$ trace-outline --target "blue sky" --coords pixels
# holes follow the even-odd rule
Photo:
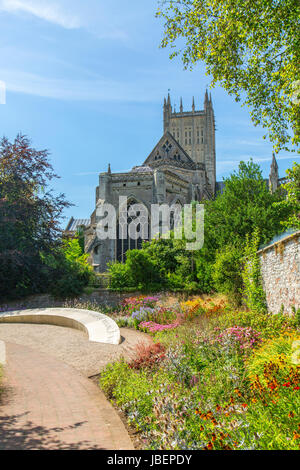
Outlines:
[[[197,109],[202,109],[205,89],[210,82],[201,63],[192,72],[184,71],[180,59],[169,61],[169,51],[158,48],[163,32],[162,21],[154,18],[158,0],[80,0],[0,0],[0,79],[6,83],[6,105],[0,105],[0,134],[12,139],[19,132],[29,135],[35,148],[51,150],[51,163],[61,178],[54,184],[55,190],[66,194],[67,199],[76,205],[65,212],[66,220],[72,215],[79,218],[89,217],[94,207],[94,195],[99,173],[106,170],[109,162],[113,171],[125,171],[143,162],[162,135],[162,105],[164,97],[170,88],[172,101],[178,108],[181,95],[185,109],[190,109],[194,95]],[[240,106],[220,88],[214,88],[212,94],[216,118],[217,176],[219,180],[237,168],[239,161],[252,158],[262,166],[264,176],[268,177],[273,145],[262,139],[264,131],[253,126],[247,109]],[[282,152],[278,157],[280,176],[284,176],[286,170],[298,156]]]

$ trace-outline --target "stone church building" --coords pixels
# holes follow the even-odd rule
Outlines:
[[[98,222],[96,213],[98,208],[105,203],[111,203],[119,214],[119,196],[127,196],[128,208],[133,204],[142,204],[150,211],[151,204],[178,204],[182,206],[191,202],[213,198],[217,191],[222,191],[223,183],[216,182],[215,120],[211,96],[206,91],[204,101],[204,109],[196,111],[194,97],[191,111],[184,111],[181,99],[179,113],[172,108],[170,95],[164,100],[163,111],[163,118],[164,124],[163,135],[142,165],[133,167],[131,171],[122,173],[112,173],[109,164],[107,172],[99,174],[99,184],[96,188],[95,209],[90,219],[75,219],[71,218],[65,231],[66,235],[74,234],[79,227],[84,228],[85,240],[85,251],[90,254],[90,261],[96,272],[104,272],[107,267],[107,263],[115,260],[124,261],[127,249],[140,248],[142,244],[142,239],[132,240],[129,236],[125,239],[121,238],[117,232],[117,240],[101,240],[97,238],[96,227]],[[274,191],[278,180],[278,167],[274,156],[271,169],[270,182]]]

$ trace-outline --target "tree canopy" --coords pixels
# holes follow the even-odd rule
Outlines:
[[[241,262],[247,238],[256,230],[258,243],[267,243],[277,234],[284,230],[282,222],[287,220],[292,213],[293,207],[289,201],[283,204],[278,204],[285,201],[285,193],[279,188],[273,195],[269,190],[267,182],[263,177],[260,167],[251,160],[250,162],[240,162],[239,168],[224,180],[225,186],[223,193],[218,193],[215,199],[202,201],[205,207],[204,228],[204,246],[200,250],[190,251],[185,248],[186,240],[166,239],[160,238],[143,244],[143,249],[139,252],[131,251],[125,265],[117,264],[111,264],[110,271],[114,288],[135,287],[140,283],[149,287],[150,271],[158,274],[160,285],[176,288],[199,289],[203,292],[209,292],[216,286],[226,286],[226,293],[233,293],[236,297],[240,289],[241,280]],[[138,269],[136,259],[143,257],[143,263],[142,271]],[[149,271],[144,267],[148,264]]]
[[[292,228],[300,230],[300,164],[294,162],[293,167],[286,171],[287,177],[286,183],[282,186],[286,193],[286,197],[285,199],[274,204],[275,207],[280,209],[289,207],[291,211],[290,215],[287,219],[282,221],[282,225],[287,228]]]
[[[186,69],[199,61],[205,61],[207,73],[212,77],[212,87],[218,82],[231,95],[235,96],[236,101],[241,101],[251,109],[251,117],[255,125],[261,125],[267,129],[267,135],[273,143],[275,151],[282,149],[295,150],[299,147],[300,136],[299,77],[300,49],[300,0],[161,0],[157,15],[165,20],[162,47],[170,46],[175,49],[170,57],[180,56]]]
[[[63,210],[70,205],[65,199],[64,194],[54,195],[49,188],[49,183],[52,179],[57,177],[49,161],[49,151],[32,149],[29,139],[20,133],[12,143],[5,137],[0,142],[0,298],[10,298],[38,292],[54,291],[54,293],[75,294],[86,285],[89,280],[90,274],[88,268],[84,265],[85,259],[82,254],[78,241],[63,243],[62,238],[62,232],[59,225]]]

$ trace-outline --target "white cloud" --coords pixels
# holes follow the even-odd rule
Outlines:
[[[101,9],[99,4],[97,9],[93,1],[77,3],[73,0],[40,0],[0,0],[0,12],[2,11],[13,14],[27,13],[43,20],[60,26],[66,29],[84,28],[99,39],[103,39],[123,41],[128,41],[128,32],[123,29],[123,24],[114,24],[114,19],[109,14],[105,14]]]
[[[31,14],[37,17],[49,22],[54,23],[68,29],[79,28],[81,25],[79,18],[70,14],[66,13],[58,4],[54,3],[49,0],[40,0],[36,1],[32,0],[0,0],[0,11],[4,11],[10,13],[18,13],[23,12]]]
[[[1,80],[5,81],[7,91],[63,100],[81,101],[126,102],[152,102],[161,98],[161,89],[158,83],[157,89],[153,87],[145,96],[144,90],[145,83],[135,80],[125,81],[99,77],[96,76],[90,79],[58,79],[45,77],[34,74],[23,72],[19,70],[8,70],[0,69],[0,74]]]

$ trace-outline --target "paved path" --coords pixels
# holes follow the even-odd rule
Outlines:
[[[6,343],[6,358],[5,377],[4,381],[5,391],[1,398],[0,411],[0,450],[11,449],[113,449],[133,449],[132,443],[122,421],[96,385],[71,366],[52,356],[28,347],[10,343]]]
[[[10,343],[16,343],[43,352],[60,360],[75,368],[87,377],[97,375],[108,363],[117,360],[121,355],[128,359],[135,357],[135,348],[138,343],[143,342],[150,342],[151,338],[147,335],[132,329],[122,328],[120,330],[122,339],[120,344],[116,345],[91,342],[83,331],[53,325],[21,324],[0,324],[0,340]]]

